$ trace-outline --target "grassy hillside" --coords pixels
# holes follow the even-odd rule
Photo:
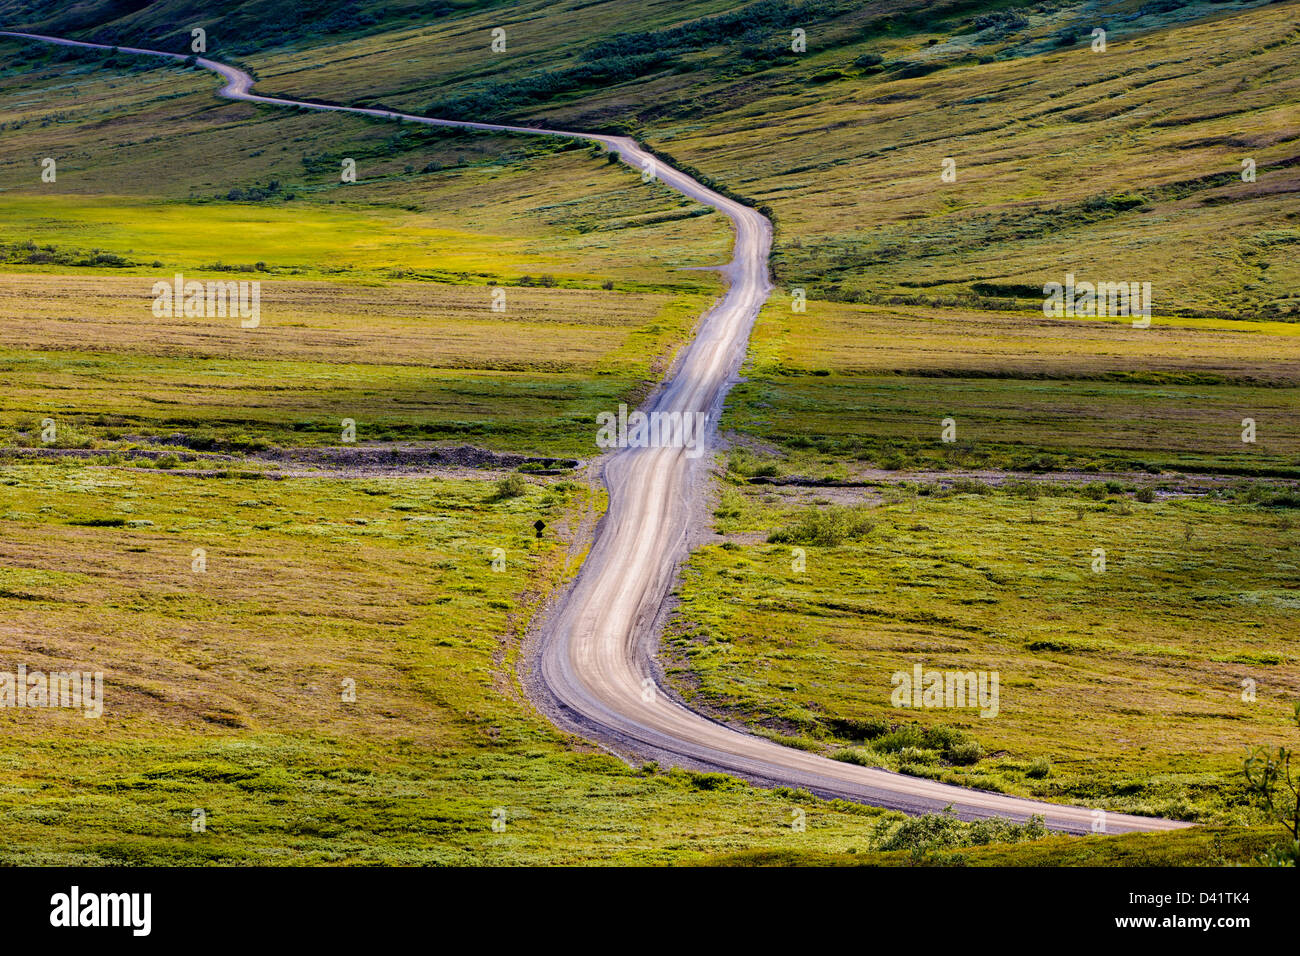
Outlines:
[[[480,119],[506,118],[624,129],[777,214],[775,267],[781,281],[817,297],[856,301],[900,300],[1037,309],[1042,283],[1066,275],[1152,282],[1156,314],[1287,316],[1296,311],[1295,202],[1297,24],[1294,3],[869,4],[764,2],[733,10],[721,3],[637,5],[608,2],[475,9],[465,6],[411,25],[397,6],[380,34],[331,38],[325,49],[276,48],[274,31],[262,32],[266,49],[248,55],[266,90]],[[131,29],[178,21],[152,5]],[[1087,35],[1099,24],[1109,32],[1105,53],[1089,49]],[[491,28],[504,25],[509,39],[502,54],[489,50]],[[806,53],[788,49],[795,27],[807,33]],[[1256,182],[1240,181],[1241,162],[1256,162]],[[956,162],[956,182],[940,181],[941,163]]]
[[[401,6],[389,7],[374,36],[325,36],[325,46],[278,45],[276,30],[257,32],[262,49],[246,53],[266,90],[480,119],[505,118],[627,130],[777,214],[775,267],[781,281],[817,297],[856,301],[907,299],[939,305],[1001,303],[1034,310],[1043,282],[1076,275],[1153,282],[1156,314],[1285,316],[1296,312],[1295,199],[1296,4],[1292,3],[919,3],[763,2],[736,9],[720,3],[630,5],[611,1],[501,7],[460,5],[411,24]],[[102,10],[96,22],[137,38],[185,20],[175,11],[154,4],[118,22]],[[1092,51],[1088,34],[1099,25],[1108,31],[1106,52]],[[506,51],[489,50],[493,27],[507,30]],[[1255,160],[1257,181],[1240,181],[1241,162]],[[806,52],[789,49],[795,28],[806,31]],[[941,163],[956,162],[956,182],[940,181]]]
[[[5,233],[0,240],[3,309],[13,318],[0,342],[13,385],[0,413],[0,443],[31,444],[32,423],[52,415],[91,441],[178,434],[203,442],[314,444],[337,440],[339,419],[356,419],[362,439],[462,439],[541,454],[591,455],[596,412],[640,397],[668,364],[720,286],[713,274],[685,269],[726,260],[728,231],[718,216],[587,148],[563,141],[423,129],[216,101],[209,74],[170,67],[123,72],[98,53],[9,66],[0,76],[0,100],[8,104],[0,145]],[[262,283],[262,325],[253,331],[228,318],[156,318],[150,288],[180,272],[189,280],[255,280]],[[57,161],[56,182],[41,181],[39,158]],[[357,182],[342,182],[342,159],[356,161]],[[505,289],[504,312],[493,311],[493,288]]]
[[[220,4],[207,4],[193,0],[92,0],[56,9],[38,0],[6,0],[0,7],[0,14],[11,27],[24,27],[61,35],[81,34],[88,38],[127,45],[131,39],[144,39],[177,49],[188,49],[194,26],[211,30],[220,38],[220,47],[237,51],[294,43],[328,43],[344,36],[377,32],[408,21],[444,22],[464,13],[505,6],[503,0],[387,0],[381,4],[367,0],[228,0]]]

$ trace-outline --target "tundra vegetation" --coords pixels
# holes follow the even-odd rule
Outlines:
[[[786,863],[1162,865],[1259,861],[1284,835],[1242,762],[1248,747],[1291,747],[1290,705],[1300,694],[1295,591],[1298,413],[1295,4],[1250,2],[785,2],[335,2],[242,4],[214,15],[195,0],[130,9],[102,0],[53,11],[34,0],[0,0],[8,27],[187,52],[190,20],[207,22],[210,54],[252,69],[263,92],[456,116],[624,132],[774,219],[776,293],[762,314],[722,424],[732,443],[716,501],[717,541],[691,556],[664,648],[670,683],[695,704],[785,743],[855,762],[989,789],[1205,823],[1192,831],[1074,840],[1016,826],[903,816],[706,774],[627,766],[559,735],[525,701],[514,668],[538,602],[575,570],[568,544],[603,505],[582,474],[468,468],[412,477],[342,468],[307,477],[281,454],[339,444],[343,418],[356,420],[357,448],[465,444],[547,458],[593,457],[596,414],[645,397],[716,294],[730,236],[721,218],[580,142],[431,129],[213,100],[214,78],[188,66],[0,40],[0,456],[0,653],[33,666],[105,670],[105,716],[4,712],[6,863]],[[1000,716],[889,707],[890,675],[913,666],[1001,673]],[[254,331],[222,318],[153,318],[149,289],[174,276],[261,281],[263,323]],[[1117,320],[1043,317],[1042,287],[1067,275],[1153,284],[1152,328]],[[38,158],[57,158],[57,181],[42,183]],[[1109,31],[1104,55],[1088,47],[1093,26]]]

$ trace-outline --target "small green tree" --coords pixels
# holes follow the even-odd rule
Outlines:
[[[1270,848],[1261,862],[1275,866],[1300,866],[1300,758],[1294,771],[1291,761],[1296,752],[1283,746],[1275,748],[1265,746],[1253,748],[1244,760],[1244,769],[1248,791],[1270,820],[1279,821],[1291,836],[1290,843]],[[1300,728],[1300,701],[1294,706],[1294,720]]]

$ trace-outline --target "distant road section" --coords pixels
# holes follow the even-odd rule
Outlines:
[[[583,567],[542,624],[530,692],[538,705],[561,727],[597,741],[616,753],[694,768],[730,773],[761,785],[781,785],[915,814],[946,809],[965,819],[1000,817],[1022,821],[1039,814],[1051,829],[1075,833],[1161,831],[1185,827],[1186,823],[1054,804],[969,789],[839,761],[783,746],[725,726],[690,710],[656,684],[652,662],[657,649],[655,623],[687,551],[688,529],[707,486],[707,460],[684,447],[621,448],[607,456],[602,469],[610,503]],[[712,446],[723,401],[741,366],[752,324],[770,291],[767,262],[772,236],[770,222],[757,211],[721,195],[654,157],[630,138],[529,127],[444,120],[380,109],[328,105],[252,94],[253,78],[235,67],[199,57],[194,62],[226,79],[218,95],[234,100],[491,131],[564,136],[600,143],[631,165],[730,218],[735,234],[733,261],[721,270],[730,281],[725,297],[703,318],[697,334],[643,411],[709,416],[704,440]],[[22,37],[67,46],[113,49],[109,46],[38,35],[0,31],[0,36]],[[187,60],[187,55],[117,46],[120,52]]]

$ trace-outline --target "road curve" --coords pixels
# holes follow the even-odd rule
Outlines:
[[[840,762],[743,733],[691,711],[655,683],[656,622],[687,550],[691,516],[707,485],[707,456],[693,458],[682,448],[624,448],[608,456],[602,469],[610,500],[588,556],[571,586],[560,596],[539,630],[531,695],[556,724],[600,742],[614,752],[694,768],[727,772],[761,785],[797,786],[815,793],[915,813],[951,810],[963,819],[999,817],[1022,821],[1039,814],[1052,829],[1075,833],[1102,832],[1161,831],[1185,827],[1185,823],[1033,801]],[[726,295],[706,316],[671,374],[644,408],[648,411],[708,414],[707,440],[712,446],[724,397],[740,368],[751,326],[770,289],[767,266],[772,226],[763,215],[710,189],[653,157],[630,138],[508,125],[443,120],[380,109],[328,105],[252,94],[253,78],[235,67],[197,56],[194,62],[226,79],[218,94],[228,99],[490,131],[566,136],[600,143],[639,169],[652,168],[660,181],[729,217],[735,232],[734,260],[722,270],[730,281]],[[0,35],[70,46],[110,49],[107,45],[2,30]],[[187,60],[187,55],[119,46],[121,52]]]

